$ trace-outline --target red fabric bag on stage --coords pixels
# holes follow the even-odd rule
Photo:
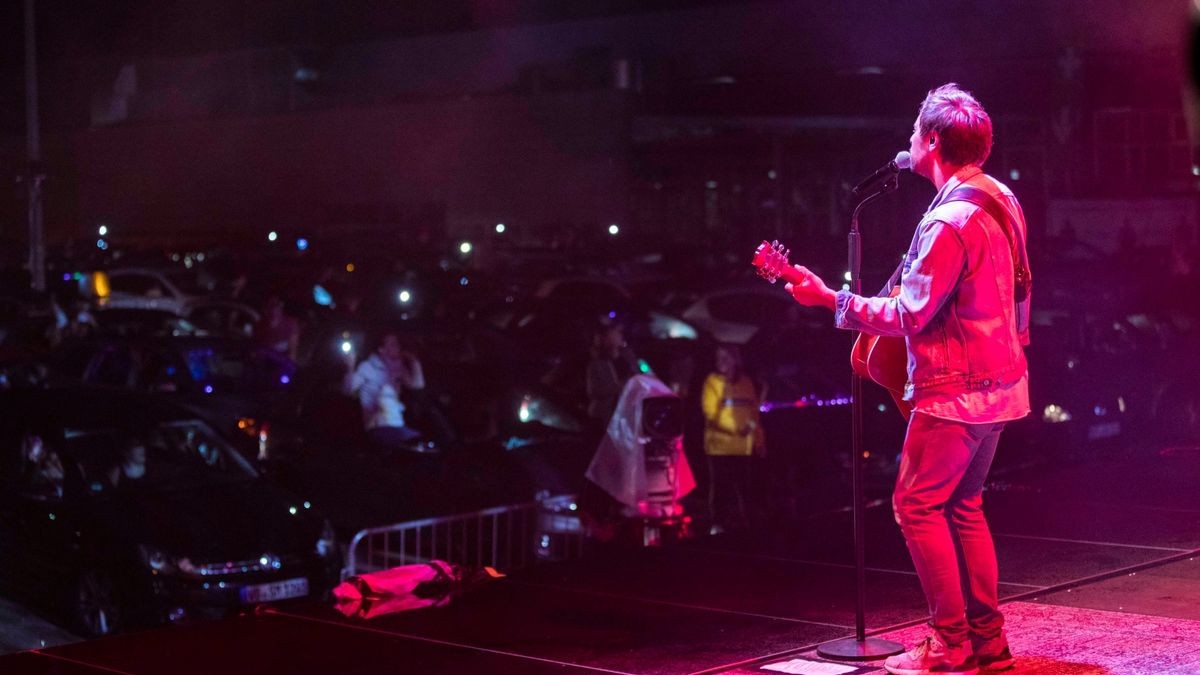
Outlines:
[[[385,570],[353,576],[332,590],[338,611],[347,616],[367,618],[445,604],[455,595],[473,585],[505,576],[491,567],[469,568],[434,559],[428,563],[401,566]]]

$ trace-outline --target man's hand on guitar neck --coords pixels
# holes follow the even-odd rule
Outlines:
[[[789,274],[788,278],[794,280],[790,283],[786,284],[785,288],[798,303],[807,306],[818,306],[833,310],[836,306],[836,293],[829,288],[820,277],[801,265],[794,265],[795,274]]]

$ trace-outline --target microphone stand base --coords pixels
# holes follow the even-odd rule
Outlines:
[[[883,658],[905,652],[904,647],[899,643],[878,638],[869,637],[862,640],[854,638],[847,638],[833,641],[820,645],[817,649],[817,654],[824,658],[849,661],[867,661]]]

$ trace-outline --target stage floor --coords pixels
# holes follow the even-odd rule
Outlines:
[[[580,562],[546,566],[483,586],[447,606],[363,621],[346,619],[324,606],[282,606],[217,622],[160,629],[0,657],[0,672],[56,673],[311,672],[344,673],[468,673],[616,672],[620,673],[781,672],[777,664],[792,662],[792,673],[839,673],[834,664],[812,665],[815,645],[854,633],[854,576],[849,513],[833,512],[755,532],[701,538],[671,548],[604,550]],[[1092,460],[1055,468],[1034,468],[993,480],[985,499],[1000,558],[1001,587],[1018,673],[1200,673],[1200,450],[1177,450],[1115,460]],[[888,505],[877,504],[868,509],[867,629],[908,644],[923,636],[924,599]],[[839,672],[881,672],[876,661]]]

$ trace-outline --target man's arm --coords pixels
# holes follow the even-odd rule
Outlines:
[[[417,357],[410,353],[404,353],[401,358],[401,369],[400,378],[402,387],[411,390],[420,390],[425,388],[425,380],[421,363]]]
[[[797,268],[804,278],[800,284],[789,284],[787,288],[799,303],[811,306],[824,306],[834,311],[836,327],[861,331],[869,334],[900,337],[916,334],[925,328],[955,290],[966,263],[966,252],[960,236],[947,224],[935,220],[922,225],[918,237],[917,255],[910,268],[901,278],[899,295],[894,297],[863,297],[844,290],[833,292],[814,274],[802,267]]]
[[[725,387],[723,379],[711,374],[705,381],[702,396],[701,404],[707,427],[731,435],[746,434],[746,431],[737,429],[728,424],[722,424],[722,420],[720,415]]]
[[[343,376],[342,387],[343,394],[349,396],[356,395],[362,387],[364,383],[364,378],[361,367],[356,368],[353,355],[348,355],[346,359],[346,370]]]

